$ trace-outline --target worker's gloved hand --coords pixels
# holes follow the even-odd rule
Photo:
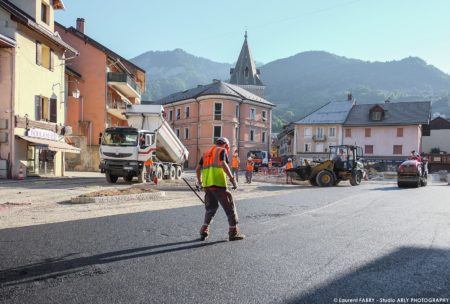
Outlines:
[[[197,182],[196,181],[195,186],[197,191],[203,191],[203,188],[201,183]]]
[[[236,181],[234,177],[233,177],[229,179],[231,180],[230,181],[232,184],[232,189],[235,190],[238,188],[237,182]]]

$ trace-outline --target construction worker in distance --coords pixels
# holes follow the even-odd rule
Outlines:
[[[272,167],[273,166],[272,159],[269,159],[268,164],[268,173],[270,176]]]
[[[239,166],[240,162],[238,154],[238,150],[236,149],[234,152],[232,159],[231,166],[231,171],[233,176],[236,180],[237,183],[238,181],[238,176]]]
[[[246,183],[251,184],[252,180],[253,173],[254,169],[254,163],[252,157],[248,157],[248,158],[246,166]]]
[[[246,237],[240,233],[238,226],[238,217],[235,205],[231,193],[227,190],[227,175],[233,186],[232,189],[237,189],[237,183],[232,175],[228,163],[229,141],[226,137],[221,137],[216,140],[216,145],[208,149],[202,156],[196,169],[197,183],[202,186],[205,192],[205,214],[204,223],[200,229],[200,240],[206,240],[210,234],[209,226],[219,207],[219,202],[227,215],[229,226],[229,241],[243,240]]]
[[[292,158],[288,158],[288,160],[285,166],[286,178],[286,184],[289,184],[289,177],[292,185],[293,183],[292,175],[288,172],[286,171],[289,169],[293,168]]]

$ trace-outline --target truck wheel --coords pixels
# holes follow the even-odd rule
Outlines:
[[[133,179],[133,175],[129,174],[131,175],[124,176],[123,178],[127,183],[131,183]]]
[[[105,173],[106,179],[108,183],[116,183],[118,179],[118,176],[113,175],[109,172],[111,171],[106,171]]]
[[[142,169],[139,173],[138,176],[138,182],[141,183],[146,183],[146,168],[144,165]]]
[[[158,180],[162,180],[163,178],[163,170],[161,166],[158,166],[156,170],[156,176]]]
[[[181,179],[182,174],[182,170],[181,166],[177,166],[176,169],[176,178],[177,180]]]
[[[362,173],[360,171],[356,171],[358,172],[353,173],[350,179],[350,183],[352,186],[356,186],[360,184],[362,180]]]
[[[316,182],[318,186],[322,187],[326,187],[333,186],[335,181],[334,178],[333,174],[331,172],[324,170],[318,173],[316,177]]]
[[[174,180],[176,177],[176,170],[175,166],[171,166],[169,170],[169,178],[170,180]]]

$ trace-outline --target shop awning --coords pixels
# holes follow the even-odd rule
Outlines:
[[[26,136],[22,136],[18,135],[17,136],[24,140],[29,141],[30,145],[42,147],[52,151],[59,152],[74,153],[79,154],[81,150],[81,149],[78,148],[70,145],[64,142],[57,141],[45,139]]]
[[[111,109],[107,109],[107,113],[121,120],[126,120],[126,118],[123,114],[123,112],[126,110],[121,109],[117,109],[109,108]]]

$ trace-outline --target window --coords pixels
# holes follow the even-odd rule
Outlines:
[[[186,127],[184,131],[186,131],[184,133],[184,137],[185,139],[189,139],[189,128]]]
[[[50,99],[49,102],[50,102],[50,106],[49,121],[52,122],[56,123],[57,121],[57,99]]]
[[[179,120],[181,117],[181,109],[177,108],[176,111],[176,120]]]
[[[247,66],[244,71],[244,75],[247,79],[249,76],[249,69]]]
[[[308,143],[304,144],[304,152],[310,152],[311,148],[310,150],[310,145],[311,144]]]
[[[49,24],[49,6],[44,3],[41,3],[41,21],[47,24]]]
[[[393,148],[393,154],[402,154],[402,145],[394,145]]]
[[[255,130],[250,130],[250,141],[254,141],[255,139]]]
[[[220,103],[215,103],[214,106],[214,120],[222,120],[222,104]]]
[[[403,128],[397,128],[397,137],[403,137]]]
[[[178,128],[176,128],[175,131],[177,137],[180,138],[180,129]]]
[[[332,127],[333,128],[329,128],[329,137],[335,137],[336,135],[336,128]]]
[[[251,108],[250,111],[250,118],[251,120],[255,120],[256,118],[256,110],[255,108]]]
[[[264,130],[262,133],[262,143],[265,143],[266,141],[266,133]]]
[[[323,128],[317,128],[316,133],[316,135],[318,139],[322,139],[323,137]]]
[[[218,138],[221,137],[222,131],[222,127],[220,126],[215,126],[212,128],[214,128],[213,130],[214,134],[213,143],[215,143]]]
[[[365,145],[364,152],[366,154],[373,154],[373,145]]]
[[[365,128],[365,137],[371,137],[371,128]]]
[[[371,120],[376,121],[380,121],[382,118],[382,112],[380,111],[372,111],[370,114]]]
[[[170,110],[169,113],[169,120],[172,121],[173,119],[173,110]]]
[[[351,137],[351,129],[345,129],[345,137]]]
[[[235,129],[235,134],[236,142],[240,141],[239,140],[239,129],[237,126]]]
[[[311,137],[312,135],[312,129],[310,128],[304,128],[304,137]]]
[[[190,107],[186,106],[188,107],[185,107],[185,117],[186,119],[189,118],[190,114]]]
[[[262,121],[266,121],[267,120],[266,111],[262,111]]]
[[[239,115],[239,104],[236,105],[235,114],[238,119]]]
[[[54,53],[52,49],[38,41],[36,41],[36,64],[48,69],[52,71],[54,70]]]

